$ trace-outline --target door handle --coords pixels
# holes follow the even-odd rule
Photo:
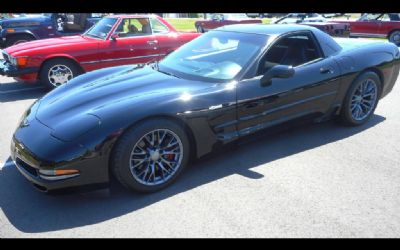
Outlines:
[[[149,41],[146,42],[150,45],[153,45],[158,44],[158,41],[156,40],[151,40]]]
[[[320,72],[321,74],[325,74],[330,73],[330,74],[334,72],[331,68],[322,68],[324,67],[320,68]]]

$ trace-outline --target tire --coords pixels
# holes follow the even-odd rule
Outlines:
[[[381,81],[379,77],[376,73],[368,71],[357,77],[353,82],[348,90],[345,98],[343,103],[340,115],[340,120],[344,125],[349,126],[357,126],[361,125],[365,123],[370,119],[374,112],[376,108],[380,98],[382,85]],[[360,91],[360,87],[362,89],[362,84],[365,84],[366,88],[364,98]],[[374,85],[375,91],[372,91]],[[375,100],[372,102],[373,98]]]
[[[391,32],[388,38],[388,40],[398,46],[400,46],[400,30],[395,30]]]
[[[56,58],[45,62],[41,68],[39,75],[39,77],[43,85],[49,89],[53,89],[63,84],[82,73],[78,67],[75,63],[67,59],[60,58]],[[59,71],[60,75],[58,77],[57,74]],[[53,77],[50,76],[53,75]]]
[[[125,132],[117,142],[113,149],[110,160],[110,165],[111,171],[116,178],[123,186],[132,191],[147,193],[156,192],[168,186],[173,183],[186,167],[189,161],[190,151],[190,146],[188,137],[184,129],[180,124],[168,119],[152,119],[140,123]],[[161,152],[154,158],[155,154],[148,153],[144,156],[143,152],[149,152],[148,147],[150,140],[144,138],[145,136],[155,141],[161,137],[161,145],[166,146],[167,142],[173,137],[167,137],[172,134],[178,137],[181,143],[177,147],[181,147],[180,154],[175,155],[176,167],[171,173],[162,170],[159,164],[153,162],[158,161],[164,164],[164,168],[171,170],[165,162],[165,156],[170,156],[173,154],[162,155],[162,152],[167,150],[156,150],[151,152]],[[153,131],[160,131],[159,137],[148,137]],[[164,131],[168,133],[173,132],[163,137],[162,133]],[[146,176],[148,176],[148,183],[143,183],[147,180]],[[140,159],[131,160],[136,157]],[[154,168],[150,167],[153,163]],[[173,140],[168,143],[171,144]],[[162,149],[163,147],[157,147]],[[158,155],[159,159],[156,158]]]
[[[35,40],[35,38],[29,35],[23,34],[17,34],[19,35],[14,35],[8,38],[7,37],[6,43],[6,47],[12,46],[17,44],[30,41]]]
[[[204,28],[203,30],[202,26],[198,25],[196,28],[198,33],[204,33]]]

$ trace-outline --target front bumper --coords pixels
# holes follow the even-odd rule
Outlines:
[[[4,60],[0,60],[0,75],[8,76],[11,77],[15,77],[27,74],[38,73],[39,69],[40,68],[34,67],[22,68],[22,69],[10,64],[10,63]]]
[[[86,149],[72,143],[63,142],[55,138],[50,135],[51,129],[42,124],[36,119],[31,119],[28,127],[18,127],[14,135],[11,144],[11,157],[20,173],[34,185],[39,191],[53,193],[58,191],[73,190],[84,191],[101,188],[108,187],[108,167],[107,169],[108,159],[104,156],[85,156]],[[58,180],[50,180],[42,177],[39,170],[65,170],[68,169],[74,169],[79,171],[79,175],[72,176],[69,178]],[[77,154],[78,150],[82,152],[80,156],[71,156]]]

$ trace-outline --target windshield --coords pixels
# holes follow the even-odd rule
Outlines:
[[[234,13],[236,14],[225,14],[225,19],[229,20],[230,19],[248,19],[248,18],[246,14],[238,14]]]
[[[83,34],[86,36],[95,37],[96,38],[105,39],[112,28],[117,21],[117,18],[103,18],[98,22],[90,29],[85,33]]]
[[[223,82],[234,79],[240,72],[248,66],[257,55],[266,43],[268,39],[268,35],[251,34],[234,32],[216,31],[210,31],[184,45],[179,49],[172,53],[159,63],[159,67],[160,71],[167,72],[180,77],[194,80],[213,81]]]

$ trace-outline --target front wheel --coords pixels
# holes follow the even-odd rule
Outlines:
[[[166,119],[153,119],[141,123],[128,130],[120,139],[115,146],[111,159],[111,169],[114,175],[122,185],[131,190],[141,192],[154,192],[162,189],[169,185],[174,181],[187,165],[189,160],[189,140],[183,127],[179,124],[173,121]]]
[[[52,89],[56,88],[64,84],[73,78],[79,75],[80,73],[79,69],[76,64],[66,59],[59,58],[53,59],[45,62],[41,69],[39,77],[41,81],[47,88]]]
[[[352,84],[349,89],[345,98],[342,108],[340,116],[341,120],[345,125],[354,126],[362,125],[369,120],[378,104],[381,91],[381,83],[380,79],[376,73],[372,72],[367,72],[356,78],[356,80]]]

